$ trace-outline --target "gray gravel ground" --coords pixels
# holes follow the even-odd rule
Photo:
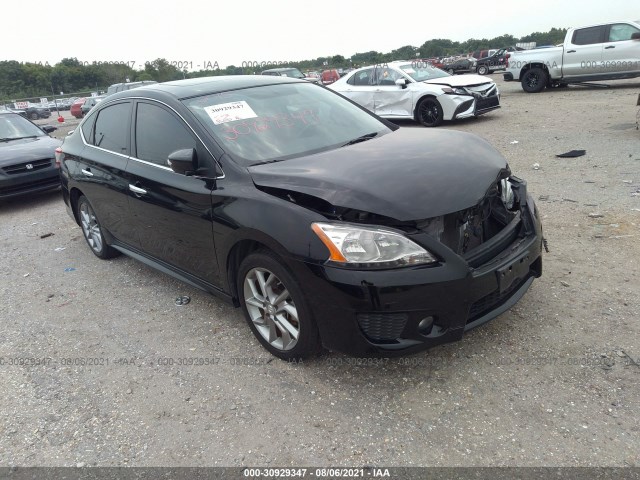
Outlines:
[[[526,179],[540,210],[551,253],[544,255],[544,274],[514,309],[466,335],[463,341],[403,359],[365,361],[330,352],[296,365],[272,358],[253,337],[238,309],[126,257],[102,262],[89,251],[80,229],[66,214],[59,191],[0,204],[0,322],[0,466],[106,466],[313,465],[466,466],[640,466],[640,329],[638,320],[640,285],[640,133],[635,127],[640,82],[614,82],[609,89],[573,87],[531,95],[493,75],[502,89],[502,109],[477,119],[444,126],[482,135],[507,157],[514,173]],[[554,155],[573,149],[586,149],[586,157],[562,159]],[[176,365],[183,358],[208,358],[210,365]],[[42,364],[10,365],[14,358],[48,359]],[[179,295],[189,295],[192,302],[180,308],[173,303]],[[78,121],[69,121],[55,134],[62,136]],[[402,128],[422,128],[406,121]]]

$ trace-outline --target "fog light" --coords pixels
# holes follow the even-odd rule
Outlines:
[[[423,335],[428,335],[431,331],[433,324],[434,320],[433,316],[429,316],[424,318],[419,322],[418,327],[418,331]]]

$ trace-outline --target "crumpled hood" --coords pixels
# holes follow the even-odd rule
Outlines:
[[[456,75],[448,77],[442,77],[424,81],[424,83],[430,84],[445,85],[453,87],[464,87],[477,85],[494,82],[489,78],[484,76],[473,74],[467,74],[465,75]]]
[[[19,163],[48,158],[54,158],[56,148],[62,145],[61,141],[45,135],[35,138],[29,138],[5,142],[0,142],[0,167]]]
[[[442,129],[402,128],[378,138],[330,151],[275,163],[252,166],[248,169],[256,185],[290,190],[318,197],[338,207],[346,207],[389,217],[401,221],[425,219],[462,210],[476,205],[507,166],[506,160],[488,142],[472,134]]]

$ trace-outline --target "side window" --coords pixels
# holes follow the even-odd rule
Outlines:
[[[93,145],[119,154],[128,155],[129,124],[131,104],[129,102],[112,105],[103,109],[99,112],[95,122]]]
[[[138,103],[137,109],[135,134],[136,142],[136,158],[167,167],[167,159],[170,153],[181,149],[196,148],[197,144],[192,134],[187,128],[182,121],[168,111],[161,107],[147,103]]]
[[[381,86],[394,86],[397,79],[404,78],[401,74],[390,68],[378,68],[378,75],[377,84]]]
[[[96,115],[92,115],[85,120],[82,126],[82,132],[85,139],[86,143],[93,144],[94,140],[94,127],[95,123]]]
[[[586,45],[602,43],[604,42],[603,36],[605,27],[603,26],[599,26],[595,27],[592,27],[580,29],[575,30],[573,34],[572,40],[572,44],[577,45]]]
[[[626,41],[631,39],[631,35],[634,33],[640,32],[640,30],[631,25],[627,24],[612,24],[610,28],[608,39],[609,42]]]
[[[360,86],[367,86],[371,85],[371,81],[373,74],[373,68],[357,72],[354,76],[354,81],[353,85]]]

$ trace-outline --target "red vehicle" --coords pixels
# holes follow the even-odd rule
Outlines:
[[[81,98],[77,100],[71,105],[70,112],[75,118],[81,118],[84,116],[82,111],[81,108],[83,104],[84,104],[86,99],[85,98]]]
[[[324,85],[328,85],[336,81],[341,77],[336,69],[330,69],[328,70],[324,70],[321,75],[322,83]]]

